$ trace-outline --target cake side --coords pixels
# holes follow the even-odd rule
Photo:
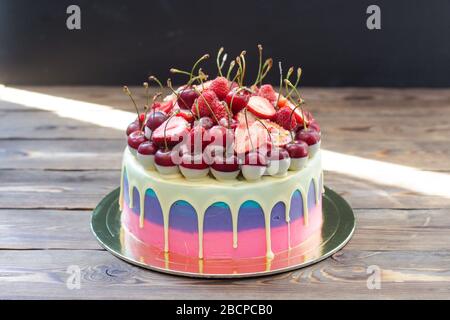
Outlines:
[[[218,181],[208,176],[197,181],[189,181],[180,176],[168,178],[155,171],[145,170],[127,148],[124,152],[121,185],[120,202],[122,210],[122,221],[124,228],[142,242],[168,252],[175,252],[183,255],[209,259],[266,257],[271,258],[276,253],[288,250],[302,243],[322,226],[321,196],[323,187],[320,151],[315,154],[301,171],[289,171],[285,177],[264,176],[258,181],[233,180],[226,183]]]

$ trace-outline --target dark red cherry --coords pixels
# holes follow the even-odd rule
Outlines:
[[[202,153],[194,154],[189,153],[185,153],[181,158],[181,161],[180,166],[190,169],[199,169],[199,170],[208,168],[208,165],[204,158]]]
[[[208,130],[206,135],[206,139],[209,140],[211,144],[226,147],[227,149],[231,147],[234,141],[234,131],[225,127],[219,125],[215,125],[217,126],[214,126]]]
[[[267,166],[267,160],[265,156],[263,156],[260,152],[254,151],[250,151],[252,152],[247,153],[244,160],[244,164],[246,165],[263,166]]]
[[[128,137],[128,145],[132,148],[137,150],[141,143],[142,143],[148,140],[146,139],[143,131],[139,130],[138,131],[132,132]]]
[[[309,123],[308,128],[318,132],[319,134],[321,131],[319,124],[314,120],[313,120]]]
[[[288,151],[286,150],[287,149],[274,147],[268,151],[267,156],[269,160],[281,160],[286,159],[290,157]]]
[[[132,133],[136,131],[139,131],[141,128],[142,123],[139,123],[136,118],[136,120],[129,124],[126,131],[127,136],[128,136]]]
[[[141,143],[138,148],[138,153],[145,155],[153,155],[157,152],[158,148],[157,148],[156,144],[151,141],[146,141],[142,143]]]
[[[180,90],[179,94],[179,98],[177,102],[181,109],[191,109],[192,106],[196,98],[199,96],[197,92],[191,87],[187,87]]]
[[[223,155],[215,155],[212,162],[211,166],[214,170],[222,172],[233,172],[239,170],[239,163],[238,159],[235,155],[231,155],[227,157]]]
[[[161,111],[157,111],[153,112],[150,112],[148,116],[148,121],[147,119],[146,126],[152,131],[153,131],[166,121],[168,117],[167,114]]]
[[[290,157],[295,159],[296,158],[303,158],[308,156],[308,145],[306,142],[298,140],[290,143],[286,145],[286,149]]]
[[[174,166],[176,165],[173,160],[172,155],[172,151],[170,150],[160,149],[156,151],[155,156],[155,160],[154,160],[157,165],[164,166]]]
[[[227,104],[231,109],[234,114],[238,113],[241,110],[246,107],[251,95],[251,93],[246,90],[242,90],[238,92],[237,93],[237,88],[235,88],[228,93],[225,99],[225,100]]]
[[[319,142],[320,140],[320,134],[316,131],[312,129],[308,128],[307,129],[303,129],[299,130],[296,134],[295,139],[298,140],[306,142],[309,146],[313,145]]]

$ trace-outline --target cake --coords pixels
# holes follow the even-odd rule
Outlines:
[[[187,78],[185,84],[175,89],[168,78],[167,85],[171,93],[162,99],[159,92],[150,98],[148,94],[149,82],[143,83],[148,95],[142,114],[128,87],[124,87],[125,94],[129,95],[136,109],[137,117],[127,128],[127,146],[124,151],[120,187],[121,226],[124,233],[135,240],[135,247],[142,253],[143,248],[189,258],[212,261],[248,259],[272,259],[297,248],[309,240],[318,238],[323,223],[322,206],[323,179],[320,145],[320,128],[311,113],[304,109],[304,100],[297,89],[302,69],[297,69],[295,82],[290,80],[295,68],[290,68],[285,75],[279,63],[281,81],[278,93],[272,86],[263,82],[273,64],[270,58],[263,61],[262,47],[258,46],[259,66],[255,81],[250,85],[245,85],[246,68],[245,51],[232,61],[225,72],[226,55],[221,47],[217,56],[218,75],[211,80],[198,66],[210,56],[206,54],[196,62],[190,72],[172,68],[171,73]],[[163,88],[163,84],[152,75],[149,79]]]

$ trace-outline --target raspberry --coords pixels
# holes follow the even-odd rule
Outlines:
[[[200,118],[201,117],[210,116],[211,114],[210,108],[214,111],[213,107],[218,104],[220,103],[214,91],[208,89],[204,91],[201,94],[194,102],[191,109],[192,113]]]
[[[209,89],[214,91],[220,100],[224,100],[226,96],[229,92],[230,91],[229,84],[228,80],[224,77],[216,77],[211,83],[209,87]]]
[[[277,124],[281,125],[284,129],[289,130],[293,130],[297,125],[297,121],[294,115],[293,114],[291,118],[292,111],[289,107],[285,107],[278,110],[275,115],[274,120]]]
[[[219,102],[220,103],[215,104],[212,109],[213,109],[214,114],[218,121],[219,120],[223,118],[227,118],[228,116],[228,114],[226,108],[223,104]],[[213,119],[214,121],[214,118]]]
[[[275,91],[272,86],[273,85],[267,84],[265,84],[261,86],[258,91],[258,95],[265,98],[271,102],[272,103],[276,102],[277,98],[277,95]]]

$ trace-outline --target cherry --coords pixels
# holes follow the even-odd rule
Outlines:
[[[235,88],[230,91],[227,95],[225,99],[225,100],[227,104],[235,115],[237,113],[247,106],[247,104],[250,98],[251,94],[250,92],[246,90],[240,90],[239,92],[237,88]]]
[[[207,138],[206,132],[205,128],[199,125],[195,125],[190,131],[188,143],[189,143],[188,148],[192,153],[197,153],[203,151],[210,142]]]
[[[148,139],[146,139],[143,131],[139,130],[138,131],[132,132],[128,137],[128,144],[132,149],[137,150],[141,143],[145,142]]]
[[[244,165],[261,166],[267,166],[267,160],[260,152],[256,151],[252,151],[248,153],[247,153],[244,159]]]
[[[281,160],[289,158],[290,156],[287,150],[283,148],[274,148],[269,150],[268,149],[267,155],[269,160]]]
[[[201,117],[198,121],[194,122],[194,126],[200,125],[201,126],[207,130],[211,128],[214,124],[213,120],[209,117]]]
[[[290,157],[295,159],[299,158],[303,158],[308,156],[308,145],[306,142],[298,140],[287,144],[286,149]]]
[[[208,165],[204,158],[202,154],[197,154],[185,153],[181,158],[180,166],[190,169],[195,169],[202,170],[208,168]]]
[[[296,140],[298,140],[306,142],[309,146],[317,144],[320,140],[320,134],[316,131],[312,129],[308,128],[304,129],[302,129],[298,131],[295,137]]]
[[[176,165],[172,158],[172,151],[168,149],[158,149],[155,154],[155,163],[160,166],[167,167],[177,166]]]
[[[235,155],[231,155],[227,157],[223,155],[215,155],[212,162],[211,167],[213,169],[220,172],[233,172],[239,170],[239,163],[238,159]]]
[[[181,109],[191,109],[192,106],[196,98],[199,96],[197,92],[191,87],[185,87],[187,88],[182,88],[180,92],[179,93],[179,98],[177,102]]]
[[[127,136],[128,136],[132,133],[141,129],[141,124],[143,123],[139,123],[137,119],[136,120],[129,124],[126,131]]]
[[[211,141],[211,144],[222,146],[227,148],[231,146],[234,140],[234,132],[232,129],[228,129],[225,127],[218,125],[217,125],[209,129],[206,136],[209,141]]]
[[[168,117],[167,114],[161,111],[150,112],[148,119],[146,123],[146,127],[147,127],[152,131],[153,131],[166,121]]]
[[[148,155],[155,155],[158,149],[156,145],[156,144],[151,141],[146,141],[142,143],[141,143],[138,148],[138,152],[139,154]]]
[[[308,128],[309,128],[320,133],[321,131],[319,124],[314,120],[313,120],[309,123]]]

